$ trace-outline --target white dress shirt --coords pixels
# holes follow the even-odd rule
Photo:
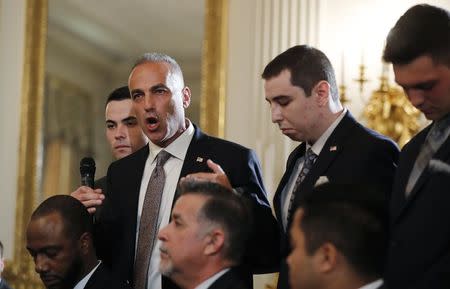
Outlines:
[[[281,211],[283,226],[286,232],[288,214],[290,203],[291,198],[296,181],[303,167],[304,161],[304,157],[300,157],[296,162],[291,175],[288,181],[282,191],[281,195],[282,205],[282,209]],[[307,151],[311,146],[311,150],[318,156],[319,156],[322,149],[328,139],[338,125],[346,114],[347,110],[345,107],[338,117],[327,129],[312,146],[307,143],[306,146]]]
[[[383,280],[382,279],[378,279],[374,281],[359,288],[360,289],[376,289],[380,287],[383,283]]]
[[[84,288],[88,282],[90,278],[98,267],[100,266],[101,262],[102,261],[98,261],[98,264],[82,279],[78,282],[74,288],[75,289],[84,289]]]
[[[164,169],[166,177],[166,182],[164,187],[159,211],[157,232],[163,227],[169,223],[172,205],[181,171],[188,148],[194,134],[194,128],[188,119],[188,126],[186,130],[170,144],[164,150],[172,155],[164,165]],[[149,155],[146,161],[143,175],[140,187],[138,209],[137,219],[136,240],[135,246],[137,246],[140,220],[145,196],[149,180],[152,172],[156,165],[156,156],[163,149],[149,141]],[[162,289],[161,279],[161,275],[159,271],[160,255],[159,251],[160,241],[156,240],[155,245],[151,254],[151,258],[149,266],[147,288],[150,289]]]
[[[207,289],[218,279],[223,275],[231,269],[229,268],[225,268],[204,281],[196,287],[194,288],[197,289]]]

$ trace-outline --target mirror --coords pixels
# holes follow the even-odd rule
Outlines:
[[[57,193],[68,193],[73,185],[78,186],[78,164],[80,155],[96,152],[105,165],[98,175],[104,173],[111,158],[104,134],[104,103],[108,94],[116,87],[126,84],[129,70],[134,58],[147,51],[158,50],[176,58],[185,73],[186,82],[193,90],[194,104],[187,116],[199,123],[204,131],[215,136],[223,136],[225,92],[225,70],[227,39],[227,0],[181,1],[169,0],[123,1],[98,0],[87,3],[74,0],[26,0],[26,21],[23,86],[22,90],[19,159],[19,168],[17,184],[16,219],[14,258],[2,273],[14,288],[42,288],[42,284],[35,273],[33,263],[25,248],[25,229],[33,209],[48,194],[43,192],[44,182],[49,187],[55,186]],[[50,180],[42,181],[51,174],[58,173],[61,168],[69,168],[64,181],[58,181],[57,185]],[[81,117],[87,123],[81,126],[78,121]],[[88,39],[86,44],[80,41],[79,37]],[[79,54],[84,55],[85,59],[76,59]],[[131,28],[124,28],[129,24],[136,25]],[[164,8],[153,9],[157,4]],[[70,181],[73,175],[77,181]],[[112,7],[116,12],[107,11]],[[123,56],[120,51],[128,51]]]
[[[105,176],[108,165],[113,159],[105,135],[105,122],[104,113],[106,97],[115,89],[127,84],[129,72],[135,60],[145,52],[162,52],[174,57],[179,63],[183,71],[186,85],[190,86],[192,93],[192,102],[187,111],[187,116],[195,123],[199,124],[200,103],[201,62],[204,14],[204,1],[164,1],[160,0],[144,1],[98,0],[89,2],[68,0],[49,0],[44,93],[43,144],[43,161],[41,190],[44,198],[53,194],[70,192],[79,186],[79,160],[86,156],[91,156],[95,159],[97,168],[96,177]]]

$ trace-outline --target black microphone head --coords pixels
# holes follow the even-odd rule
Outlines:
[[[80,173],[82,176],[85,175],[95,175],[95,172],[96,168],[94,159],[91,157],[84,157],[80,162]]]

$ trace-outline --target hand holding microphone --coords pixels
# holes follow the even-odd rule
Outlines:
[[[101,205],[104,199],[104,196],[101,189],[93,189],[94,185],[95,171],[95,161],[89,157],[84,157],[80,162],[80,167],[81,185],[83,185],[69,195],[79,200],[88,210],[88,212],[92,214],[95,213],[96,209],[95,207]]]

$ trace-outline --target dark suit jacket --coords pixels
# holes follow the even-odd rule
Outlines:
[[[397,145],[390,139],[364,127],[359,123],[348,112],[329,137],[324,146],[313,167],[298,188],[293,201],[292,214],[301,203],[302,198],[311,193],[317,180],[321,176],[326,176],[330,182],[341,183],[356,183],[375,187],[386,194],[390,193],[399,152]],[[283,259],[290,253],[289,242],[289,229],[292,218],[288,218],[288,230],[284,230],[281,220],[281,212],[283,201],[280,196],[292,173],[297,160],[305,154],[306,144],[302,142],[289,156],[285,172],[274,196],[274,208],[278,220],[281,234],[281,254]],[[289,288],[287,274],[287,265],[282,262],[278,284],[278,288]]]
[[[85,289],[132,289],[122,281],[118,281],[118,279],[114,277],[104,265],[100,264],[98,268],[97,268],[89,279],[84,288]]]
[[[436,171],[429,167],[425,169],[417,181],[408,198],[405,197],[405,188],[412,168],[431,126],[429,126],[412,139],[403,149],[400,158],[399,166],[396,175],[390,206],[390,224],[391,238],[389,246],[388,259],[385,278],[390,288],[425,288],[429,289],[438,288],[450,288],[450,174]],[[450,166],[450,138],[448,138],[432,158],[440,160]]]
[[[0,289],[11,289],[11,288],[6,281],[2,278],[0,282]]]
[[[207,288],[210,289],[246,289],[250,287],[245,286],[245,284],[240,278],[239,274],[236,270],[232,268],[219,278],[212,284]]]
[[[237,144],[206,135],[195,126],[195,133],[187,151],[180,178],[190,173],[210,171],[206,164],[206,159],[211,159],[222,167],[234,188],[251,201],[255,221],[252,239],[244,257],[244,266],[249,282],[251,282],[251,273],[272,272],[278,269],[279,255],[276,249],[279,245],[279,238],[276,221],[272,215],[261,177],[261,172],[259,162],[254,152]],[[107,182],[109,202],[105,203],[102,223],[97,225],[98,246],[104,246],[109,256],[99,256],[109,262],[113,272],[125,279],[131,281],[134,261],[139,190],[146,160],[149,153],[149,147],[146,146],[129,156],[112,163],[108,169]],[[197,162],[198,157],[203,158],[204,162]]]

